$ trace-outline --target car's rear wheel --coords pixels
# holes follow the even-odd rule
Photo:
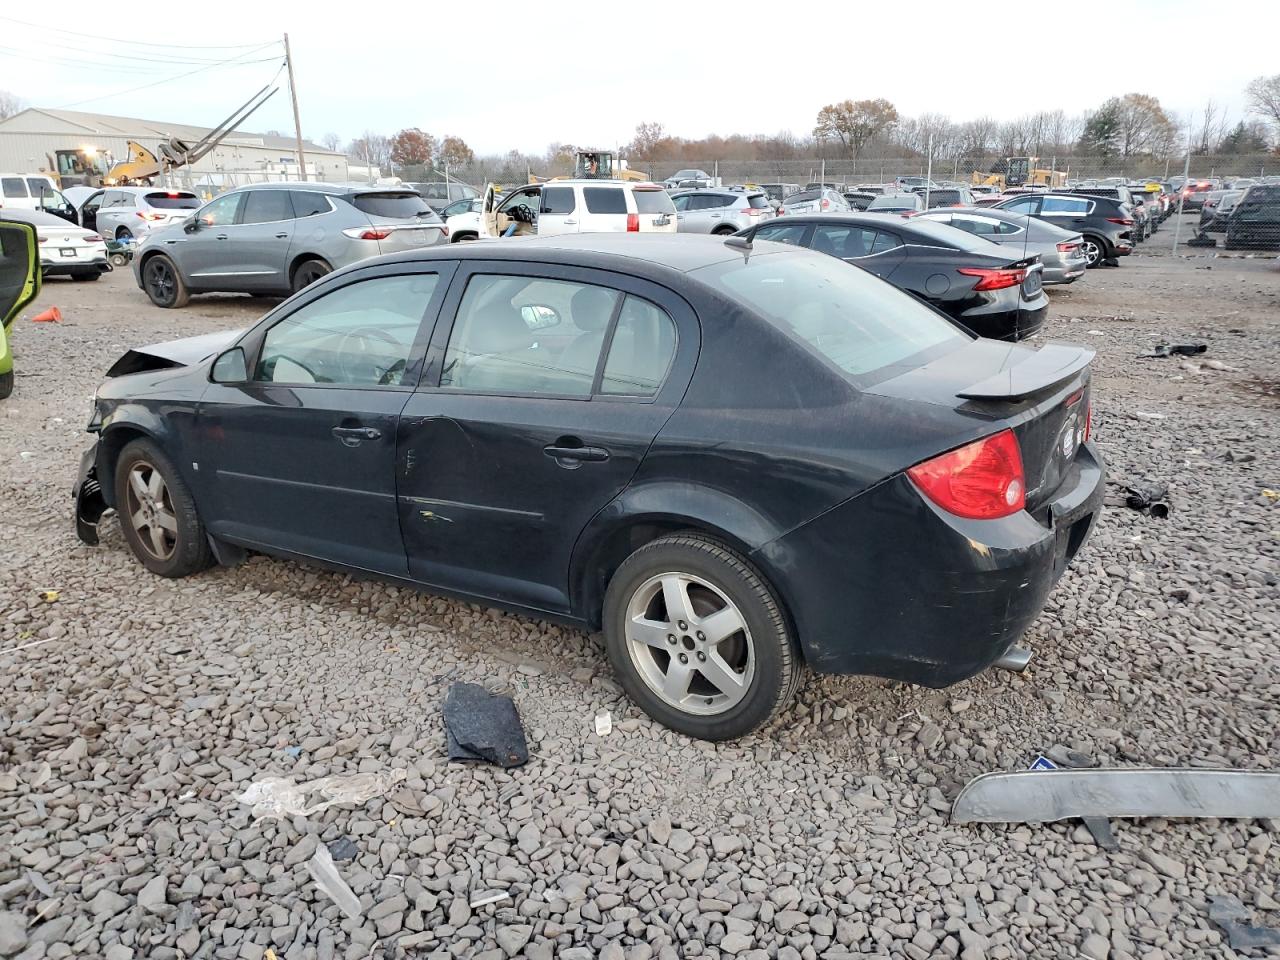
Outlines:
[[[1086,258],[1088,268],[1092,268],[1097,266],[1101,263],[1105,256],[1105,246],[1102,240],[1093,236],[1085,235],[1083,239],[1082,248]]]
[[[118,240],[122,240],[126,241],[132,239],[132,233],[127,227],[120,227],[116,229],[115,238]]]
[[[737,232],[735,228],[728,226],[723,226],[715,228],[712,232],[714,236],[727,236]]]
[[[478,235],[474,233],[462,233],[453,237],[453,242],[469,242],[478,240]]]
[[[143,286],[149,297],[156,306],[163,308],[181,308],[189,302],[190,294],[176,267],[168,257],[161,255],[154,255],[143,266]]]
[[[15,377],[14,372],[11,370],[0,375],[0,399],[4,399],[10,396],[13,390]]]
[[[153,440],[140,438],[128,443],[120,453],[115,470],[115,501],[125,538],[137,559],[152,572],[168,578],[183,577],[207,568],[212,563],[212,554],[204,528],[198,516],[193,497],[171,461]]]
[[[627,694],[650,716],[673,730],[704,740],[719,741],[740,737],[762,725],[790,702],[798,686],[803,666],[777,597],[759,574],[743,557],[720,543],[693,533],[663,537],[636,550],[617,570],[606,592],[603,620],[607,653]]]
[[[327,274],[332,272],[332,268],[325,261],[317,259],[311,259],[303,262],[295,267],[292,279],[291,288],[293,292],[297,293]]]

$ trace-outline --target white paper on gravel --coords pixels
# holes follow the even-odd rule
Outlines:
[[[397,768],[385,772],[330,776],[295,784],[291,779],[271,776],[265,777],[252,783],[235,799],[249,805],[254,816],[281,818],[296,816],[306,816],[340,803],[362,804],[375,797],[384,795],[408,776],[406,770]]]

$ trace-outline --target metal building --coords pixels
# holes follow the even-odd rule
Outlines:
[[[158,144],[175,137],[193,144],[209,133],[212,128],[60,109],[28,108],[0,122],[0,172],[43,173],[74,179],[77,165],[89,163],[100,176],[115,162],[129,157],[128,141],[133,140],[155,153]],[[171,185],[213,193],[241,183],[298,179],[295,138],[288,136],[250,133],[234,130],[213,150],[190,167],[173,171]],[[348,180],[346,155],[310,142],[303,142],[308,179],[339,182]]]

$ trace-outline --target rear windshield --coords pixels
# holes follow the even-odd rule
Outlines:
[[[915,209],[916,205],[913,197],[893,196],[880,196],[875,198],[868,204],[868,209]]]
[[[783,188],[779,186],[767,186],[763,188],[768,197],[775,200],[782,201],[785,197]]]
[[[821,194],[821,190],[806,190],[801,192],[793,194],[786,198],[786,203],[791,204],[815,200],[819,198]]]
[[[802,250],[732,260],[694,270],[691,274],[761,316],[851,378],[862,378],[896,364],[906,368],[908,359],[947,344],[962,345],[969,338],[939,314],[866,271],[851,268],[838,259]]]
[[[935,189],[928,192],[928,198],[931,203],[937,203],[956,204],[960,202],[961,196],[960,192],[956,190],[939,190]]]
[[[186,192],[153,192],[145,195],[145,201],[150,207],[160,209],[197,209],[203,204],[202,200],[192,193]]]
[[[748,196],[748,203],[750,208],[755,209],[763,209],[772,207],[766,195],[762,193],[754,194]]]
[[[633,189],[633,195],[638,213],[645,214],[658,214],[675,212],[674,204],[669,194],[662,190],[647,190]]]
[[[420,194],[413,191],[385,192],[358,194],[347,198],[360,211],[371,217],[402,219],[426,219],[432,211]]]

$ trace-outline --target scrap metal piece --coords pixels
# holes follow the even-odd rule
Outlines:
[[[1051,822],[1074,818],[1155,817],[1208,817],[1228,819],[1280,818],[1280,773],[1227,769],[1167,768],[1101,768],[987,773],[971,780],[962,790],[952,806],[951,822]]]
[[[1111,828],[1110,821],[1103,817],[1083,817],[1082,822],[1089,831],[1098,847],[1109,852],[1119,851],[1119,845]]]
[[[1209,897],[1209,918],[1226,932],[1229,945],[1233,951],[1267,947],[1280,946],[1280,929],[1250,925],[1245,922],[1249,916],[1245,907],[1236,897],[1229,895]]]

